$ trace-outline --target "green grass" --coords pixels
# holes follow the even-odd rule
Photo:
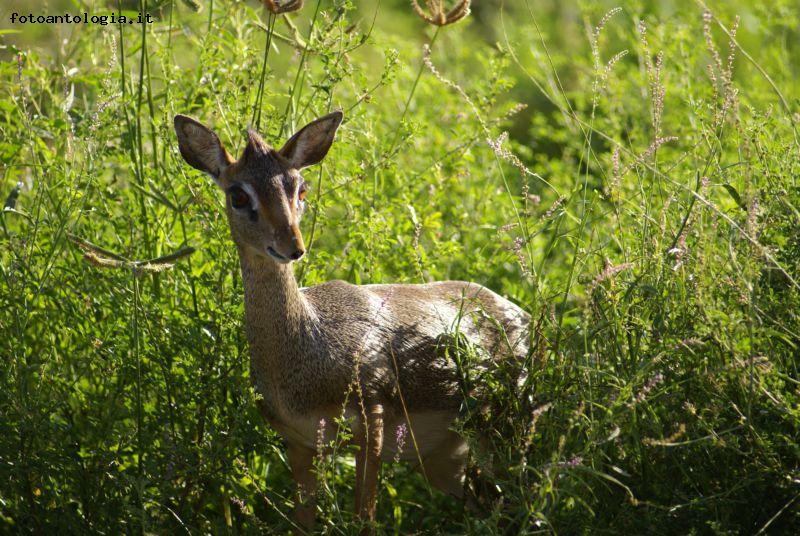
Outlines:
[[[10,10],[0,12],[0,198],[6,199],[0,232],[0,531],[59,533],[252,533],[289,531],[293,486],[280,439],[260,418],[250,389],[239,269],[216,185],[183,163],[172,128],[173,114],[186,113],[216,127],[227,147],[242,150],[246,125],[255,124],[277,145],[297,128],[332,109],[344,109],[345,122],[325,163],[305,172],[312,189],[302,231],[311,251],[296,271],[304,286],[339,278],[358,284],[466,279],[489,286],[524,306],[534,317],[528,382],[522,387],[509,382],[502,367],[485,375],[491,411],[471,414],[457,425],[473,443],[473,486],[483,499],[475,512],[431,490],[402,463],[384,466],[378,514],[383,531],[398,533],[792,533],[800,530],[800,187],[800,9],[795,1],[710,3],[708,18],[700,1],[628,1],[605,19],[614,2],[477,1],[466,21],[436,30],[415,17],[405,1],[355,4],[342,0],[308,0],[300,14],[272,18],[258,3],[216,0],[193,12],[190,2],[120,2],[121,8],[154,13],[154,26],[56,28],[9,25]],[[319,528],[330,535],[354,533],[352,456],[320,461]],[[83,1],[35,5],[37,14],[69,9],[100,13],[118,4]],[[433,43],[429,66],[423,60],[423,45]]]

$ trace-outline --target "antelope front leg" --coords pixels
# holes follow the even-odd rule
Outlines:
[[[364,433],[360,434],[359,441],[359,451],[356,456],[356,484],[355,488],[356,498],[356,510],[361,520],[371,523],[375,521],[378,475],[381,462],[380,458],[383,445],[383,407],[378,405],[367,408],[367,422],[364,428]],[[374,528],[370,526],[362,530],[362,534],[374,534]]]
[[[317,481],[314,472],[313,462],[315,454],[314,450],[298,445],[297,446],[289,444],[287,453],[293,476],[297,486],[296,499],[294,517],[298,527],[294,532],[300,534],[311,534],[315,520],[315,496]]]

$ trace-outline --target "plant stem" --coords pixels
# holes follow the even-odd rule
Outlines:
[[[397,142],[401,128],[400,128],[405,119],[412,99],[414,95],[423,71],[425,66],[424,60],[421,62],[410,92],[407,98],[393,138],[388,150],[386,153],[389,154],[393,151]],[[441,28],[441,26],[437,26],[428,46],[432,49]]]
[[[288,97],[286,108],[283,115],[278,133],[278,136],[282,136],[286,123],[288,117],[294,103],[294,97],[297,90],[300,78],[308,52],[311,46],[311,42],[315,25],[319,11],[321,0],[318,0],[315,9],[310,26],[305,48],[303,50],[291,91]]]
[[[265,86],[265,78],[269,52],[271,46],[274,27],[277,15],[270,12],[268,18],[266,33],[266,41],[258,88],[254,104],[252,122],[257,130],[260,128],[261,114],[264,90]]]

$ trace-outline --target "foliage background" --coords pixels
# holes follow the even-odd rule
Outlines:
[[[343,109],[347,119],[326,162],[305,174],[313,189],[303,229],[311,252],[296,272],[306,286],[338,277],[356,283],[470,279],[502,292],[531,311],[535,327],[526,386],[509,385],[499,370],[483,380],[492,384],[491,411],[464,419],[459,426],[474,442],[484,499],[477,512],[429,490],[421,476],[399,463],[383,469],[378,523],[385,532],[790,533],[800,529],[800,459],[798,407],[800,159],[800,6],[789,0],[768,3],[634,0],[618,1],[478,0],[467,20],[438,30],[417,18],[405,1],[308,0],[300,13],[277,19],[260,90],[269,15],[256,1],[16,1],[0,7],[0,194],[5,201],[0,238],[0,526],[3,532],[94,533],[281,533],[291,529],[292,484],[280,440],[259,418],[249,385],[239,266],[214,184],[181,162],[171,125],[174,113],[186,113],[214,126],[232,152],[242,149],[246,125],[255,124],[277,144],[306,122],[332,109]],[[352,514],[353,458],[343,455],[320,461],[320,530],[333,535],[357,530]],[[10,13],[99,12],[123,9],[153,13],[153,26],[11,25]],[[130,263],[180,252],[197,249],[168,267]],[[435,73],[422,62],[426,43]]]

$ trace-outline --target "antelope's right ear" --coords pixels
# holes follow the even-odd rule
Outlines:
[[[210,175],[220,184],[220,174],[234,161],[222,145],[218,136],[210,129],[192,118],[182,115],[176,115],[174,119],[174,126],[177,136],[180,152],[186,162],[193,167]]]

